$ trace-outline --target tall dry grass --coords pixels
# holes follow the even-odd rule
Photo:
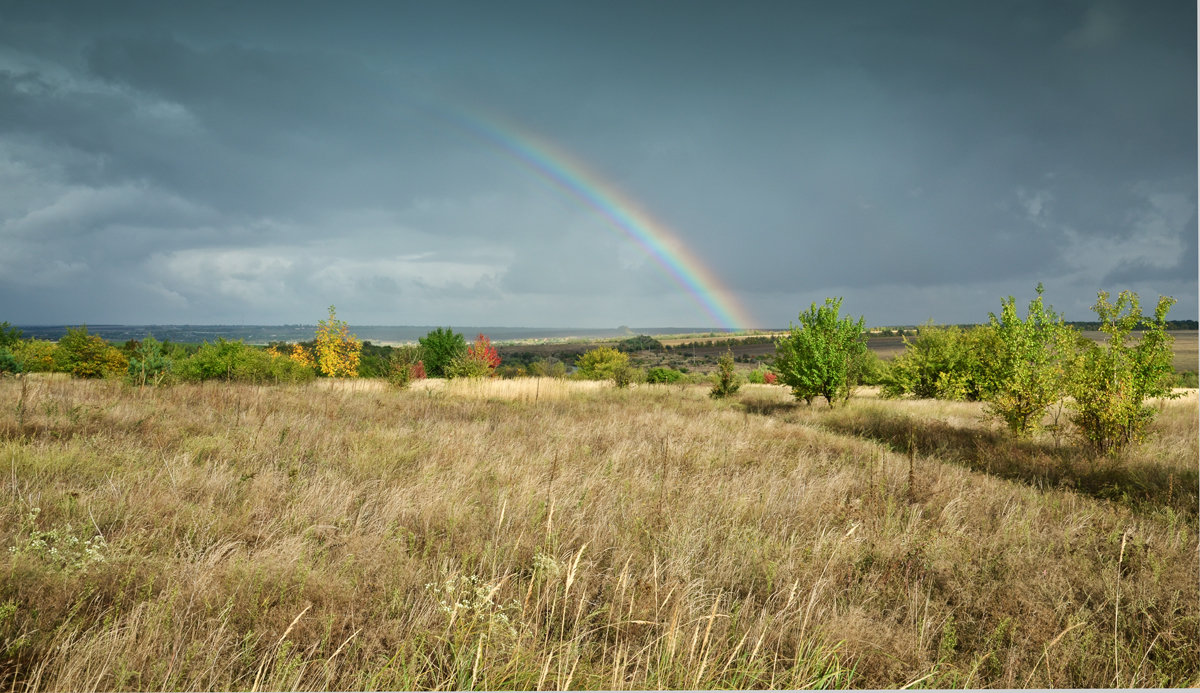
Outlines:
[[[1197,683],[1197,401],[1165,403],[1152,441],[1121,463],[1073,457],[1048,437],[1016,445],[994,435],[976,405],[858,400],[833,411],[789,403],[780,388],[747,388],[736,402],[715,402],[699,387],[534,391],[439,391],[213,385],[134,390],[115,383],[33,379],[0,381],[0,472],[6,472],[0,528],[6,566],[0,592],[0,684],[9,690],[409,689],[878,687],[1175,686]],[[1107,464],[1114,470],[1101,484],[1087,474]]]

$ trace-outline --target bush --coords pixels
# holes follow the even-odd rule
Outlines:
[[[496,349],[491,343],[488,337],[480,333],[474,343],[467,348],[467,357],[479,361],[487,366],[492,373],[501,364],[501,359]]]
[[[1195,389],[1200,387],[1200,378],[1196,371],[1184,371],[1176,375],[1174,383],[1174,387],[1187,388]]]
[[[429,377],[446,377],[446,368],[454,361],[467,352],[467,347],[464,337],[460,334],[455,333],[449,328],[438,328],[418,340],[424,355],[424,365]]]
[[[813,302],[809,310],[799,316],[801,326],[790,326],[789,334],[778,341],[773,367],[781,382],[791,387],[794,396],[811,404],[815,397],[823,396],[831,408],[837,399],[846,400],[856,382],[854,362],[866,351],[863,318],[854,323],[849,317],[839,318],[841,298],[826,298],[824,306],[819,307]]]
[[[638,336],[621,340],[616,346],[617,350],[627,353],[641,351],[663,351],[663,344],[658,340],[646,335],[638,335]]]
[[[86,325],[76,328],[69,328],[66,333],[58,342],[58,347],[55,351],[55,370],[68,372],[77,377],[86,378],[99,378],[123,375],[128,367],[128,358],[118,349],[110,345],[101,337],[87,332]]]
[[[711,397],[718,399],[727,397],[736,393],[740,387],[735,368],[735,362],[731,351],[728,351],[719,358],[713,386],[710,392]]]
[[[616,371],[620,368],[629,366],[629,355],[610,347],[602,346],[591,349],[580,356],[576,363],[576,373],[579,378],[590,380],[599,380],[616,379]]]
[[[1171,386],[1174,375],[1171,365],[1173,339],[1166,332],[1166,315],[1176,299],[1160,296],[1152,321],[1143,319],[1137,293],[1122,291],[1115,304],[1109,303],[1107,292],[1100,291],[1093,309],[1100,318],[1100,330],[1110,336],[1105,346],[1092,344],[1078,356],[1068,387],[1072,398],[1072,419],[1085,439],[1101,453],[1115,453],[1129,445],[1139,442],[1157,412],[1143,403],[1147,398],[1172,397]],[[1143,323],[1146,328],[1136,346],[1128,343],[1130,332]]]
[[[653,367],[648,370],[646,374],[646,382],[650,383],[665,384],[676,383],[684,378],[684,374],[680,371],[667,367]]]
[[[1030,302],[1025,320],[1018,318],[1013,297],[1003,298],[1001,317],[989,314],[990,326],[995,335],[995,347],[987,359],[986,376],[983,391],[989,413],[1006,423],[1010,430],[1021,437],[1039,429],[1042,418],[1051,405],[1065,396],[1067,373],[1072,357],[1075,334],[1054,312],[1043,304],[1043,286],[1039,283],[1036,289],[1037,298]]]
[[[408,345],[393,350],[389,359],[388,374],[387,378],[389,383],[401,389],[406,389],[413,380],[424,379],[426,375],[422,361],[422,351],[420,347]]]
[[[456,358],[444,368],[445,377],[452,379],[457,378],[485,378],[493,375],[494,370],[489,361],[477,355],[463,354]]]
[[[19,364],[24,372],[54,372],[57,362],[56,353],[58,349],[58,344],[52,341],[35,339],[22,340],[10,349]]]
[[[562,378],[566,377],[566,365],[560,360],[556,358],[546,358],[531,362],[528,368],[528,374],[535,377],[543,377]]]
[[[986,359],[997,350],[996,335],[991,327],[978,327],[967,330],[952,326],[946,327],[927,325],[920,329],[915,339],[904,338],[905,351],[886,365],[877,360],[876,378],[883,386],[881,394],[886,397],[897,397],[911,395],[917,398],[936,398],[956,400],[978,401],[983,398],[986,381]]]
[[[130,383],[138,386],[153,385],[160,385],[170,374],[172,360],[163,354],[162,345],[150,334],[146,338],[132,347],[128,366],[127,377]]]
[[[205,342],[193,355],[177,363],[175,371],[181,379],[193,381],[219,380],[257,383],[298,383],[310,381],[316,376],[314,370],[288,357],[270,354],[265,350],[246,345],[242,340],[230,341],[220,338],[216,343]]]
[[[330,305],[328,319],[319,322],[315,340],[315,348],[319,370],[324,375],[331,377],[357,377],[363,344],[349,330],[347,323],[336,318],[335,306]]]

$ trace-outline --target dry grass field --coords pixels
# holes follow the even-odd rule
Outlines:
[[[793,404],[782,387],[747,386],[727,402],[710,400],[704,387],[646,386],[625,390],[560,382],[429,384],[404,392],[369,383],[274,387],[205,384],[140,390],[109,382],[30,377],[0,380],[0,470],[5,478],[0,517],[0,687],[6,690],[178,690],[889,687],[1168,687],[1200,684],[1200,588],[1198,584],[1197,394],[1165,403],[1148,442],[1119,460],[1095,459],[1064,436],[1014,442],[984,419],[977,404],[878,400],[867,390],[837,410]]]

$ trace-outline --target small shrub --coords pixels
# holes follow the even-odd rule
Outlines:
[[[445,377],[452,379],[457,378],[484,378],[492,376],[494,370],[489,361],[485,358],[477,354],[461,354],[443,369]]]
[[[876,359],[875,379],[882,387],[881,394],[885,397],[897,397],[908,395],[918,398],[935,398],[956,400],[977,401],[983,398],[987,380],[986,361],[997,350],[996,333],[989,325],[965,330],[957,327],[926,325],[921,328],[913,341],[904,336],[905,351],[886,365]]]
[[[56,354],[58,347],[57,342],[37,339],[21,340],[14,346],[10,348],[15,358],[20,364],[24,372],[52,372],[56,370],[57,359]]]
[[[412,381],[426,378],[421,358],[421,348],[409,345],[394,349],[389,359],[388,382],[399,389],[405,389],[410,386]]]
[[[740,387],[735,368],[735,361],[731,351],[728,351],[719,358],[713,386],[710,392],[710,396],[717,399],[725,398],[736,393]]]
[[[680,371],[667,367],[653,367],[648,370],[646,374],[646,382],[651,383],[666,384],[678,382],[684,378],[684,374]]]
[[[529,375],[536,377],[566,378],[566,365],[560,360],[556,358],[547,358],[534,361],[529,365],[528,370]]]

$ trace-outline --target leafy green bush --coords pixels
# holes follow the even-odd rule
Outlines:
[[[718,360],[718,365],[710,395],[712,398],[719,399],[727,397],[736,393],[740,386],[736,372],[734,358],[731,351],[727,350]]]
[[[259,383],[300,383],[312,380],[316,375],[313,369],[285,356],[273,356],[264,350],[247,345],[242,340],[228,341],[220,337],[216,343],[205,342],[193,355],[176,364],[176,371],[180,378],[193,381],[218,380]]]
[[[1196,371],[1184,371],[1175,375],[1174,387],[1187,388],[1195,389],[1200,387],[1200,378]]]
[[[983,394],[990,414],[1001,420],[1018,436],[1024,436],[1039,429],[1044,415],[1051,405],[1065,396],[1068,370],[1072,360],[1075,334],[1052,309],[1043,305],[1043,286],[1039,283],[1036,289],[1037,297],[1030,303],[1024,320],[1018,317],[1013,296],[1002,300],[1001,317],[989,314],[990,327],[995,334],[995,347],[987,357],[987,376]]]
[[[611,347],[601,346],[590,350],[579,357],[576,363],[576,374],[580,379],[597,380],[616,379],[618,368],[629,366],[629,355]]]
[[[124,353],[109,344],[98,335],[89,334],[85,325],[77,328],[69,328],[66,333],[58,342],[58,348],[55,352],[55,370],[68,372],[77,377],[88,378],[98,378],[124,375],[128,367],[128,360]]]
[[[905,352],[895,357],[887,367],[879,361],[876,376],[883,386],[881,393],[886,397],[897,397],[911,395],[917,398],[936,398],[958,400],[977,401],[983,398],[987,380],[987,359],[996,349],[996,334],[991,327],[978,327],[967,330],[952,326],[922,326],[914,340],[904,337]]]
[[[651,367],[646,374],[646,382],[651,383],[666,384],[678,382],[684,378],[684,374],[680,371],[667,367]]]
[[[840,319],[839,314],[842,298],[826,298],[824,306],[819,307],[813,302],[809,310],[799,316],[800,326],[790,326],[789,334],[778,341],[773,367],[782,383],[788,385],[797,399],[803,399],[810,404],[818,396],[824,397],[831,408],[835,400],[848,398],[855,381],[854,363],[866,349],[863,318],[856,323],[848,317]]]
[[[434,330],[418,340],[424,355],[424,364],[426,371],[430,377],[447,377],[446,369],[454,361],[465,354],[467,350],[467,345],[464,337],[447,327]]]
[[[1137,294],[1122,290],[1115,304],[1109,303],[1107,292],[1100,291],[1093,309],[1100,318],[1100,330],[1110,337],[1104,346],[1092,344],[1078,356],[1069,385],[1073,421],[1087,441],[1101,453],[1114,453],[1143,439],[1147,425],[1154,419],[1157,410],[1144,404],[1147,398],[1172,397],[1172,337],[1166,333],[1166,315],[1176,300],[1169,297],[1160,297],[1152,320],[1143,319]],[[1130,332],[1141,324],[1146,328],[1136,346],[1128,343]]]

